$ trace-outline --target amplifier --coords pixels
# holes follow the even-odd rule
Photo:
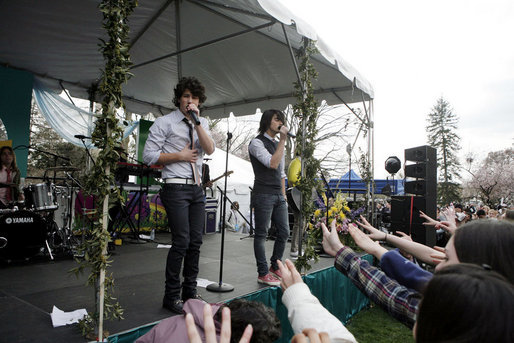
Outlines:
[[[218,200],[215,198],[211,198],[207,197],[206,199],[205,212],[205,219],[204,234],[209,234],[216,233],[217,221],[217,214]]]

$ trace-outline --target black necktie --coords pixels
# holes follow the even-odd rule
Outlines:
[[[201,186],[200,178],[196,163],[192,162],[190,162],[193,178],[194,182],[199,186]],[[191,144],[190,143],[190,147],[193,151],[194,147],[194,134],[192,124],[190,124],[188,120],[184,116],[183,120],[186,124],[188,126],[189,132],[189,137]]]

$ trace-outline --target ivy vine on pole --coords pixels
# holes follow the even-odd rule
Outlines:
[[[83,258],[77,260],[79,266],[72,271],[78,274],[87,269],[91,270],[86,284],[95,288],[96,309],[94,313],[90,314],[83,320],[79,324],[83,335],[89,338],[94,335],[94,339],[103,341],[104,336],[103,323],[104,319],[123,319],[123,310],[117,300],[112,296],[114,284],[113,274],[106,274],[106,270],[110,263],[107,247],[110,240],[110,235],[107,230],[110,186],[114,184],[114,176],[113,172],[119,159],[119,154],[114,148],[119,145],[123,136],[123,132],[119,125],[116,113],[117,109],[124,108],[122,97],[122,86],[130,77],[129,31],[128,18],[137,5],[137,0],[104,0],[98,5],[103,17],[102,26],[106,30],[107,40],[100,39],[100,49],[105,61],[105,68],[103,69],[99,89],[103,97],[102,104],[102,113],[95,123],[95,128],[92,134],[92,142],[99,150],[99,154],[86,180],[86,193],[94,196],[96,213],[91,216],[92,222],[92,227],[87,233],[83,244],[79,251]],[[118,189],[115,196],[120,197]]]
[[[317,52],[314,42],[304,37],[304,42],[303,46],[298,52],[297,56],[300,60],[299,68],[300,78],[301,81],[295,83],[295,94],[297,98],[297,102],[293,107],[293,115],[297,118],[300,125],[297,135],[298,144],[296,153],[301,156],[303,172],[297,187],[302,192],[302,225],[304,229],[308,228],[310,220],[315,210],[313,201],[311,201],[313,189],[319,189],[320,185],[318,180],[320,168],[320,161],[314,157],[314,152],[316,148],[315,139],[318,133],[317,124],[319,114],[318,109],[319,105],[316,101],[314,95],[312,82],[316,79],[318,75],[311,61],[311,56]],[[300,272],[309,270],[311,267],[308,261],[312,258],[316,261],[320,258],[315,250],[316,246],[321,238],[314,235],[307,230],[304,255],[298,257],[295,265]]]

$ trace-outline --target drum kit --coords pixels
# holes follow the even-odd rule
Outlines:
[[[29,185],[23,188],[24,200],[10,203],[6,209],[0,209],[0,258],[8,260],[29,259],[39,254],[47,255],[52,261],[55,255],[75,255],[82,238],[73,231],[73,210],[77,188],[72,183],[57,185],[46,178],[46,182]],[[56,167],[48,169],[55,172],[62,171],[66,172],[79,170],[72,167]]]

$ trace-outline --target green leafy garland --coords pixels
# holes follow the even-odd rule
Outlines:
[[[114,285],[112,273],[105,275],[105,271],[110,264],[107,246],[111,236],[107,231],[107,214],[110,185],[114,184],[114,172],[120,154],[113,149],[120,144],[124,131],[119,127],[116,112],[118,108],[124,108],[122,97],[122,86],[130,77],[129,33],[128,18],[137,5],[137,0],[104,0],[98,5],[103,17],[102,26],[106,31],[109,38],[107,42],[101,39],[100,50],[106,62],[102,76],[99,89],[103,96],[102,107],[102,113],[95,123],[95,128],[92,134],[92,142],[100,151],[99,155],[86,180],[86,192],[94,196],[97,212],[92,218],[93,222],[92,228],[87,234],[83,245],[80,249],[79,254],[84,256],[82,260],[77,260],[79,266],[71,271],[77,274],[84,272],[86,268],[91,269],[86,285],[94,287],[96,298],[96,310],[78,324],[83,335],[89,338],[94,332],[95,328],[98,324],[98,331],[103,331],[103,319],[123,319],[123,310],[117,300],[112,296]],[[95,337],[101,341],[103,333]],[[119,189],[115,195],[120,198]],[[102,300],[101,295],[105,288],[105,293]],[[103,314],[99,313],[103,307]],[[100,301],[105,305],[100,306]]]
[[[313,155],[316,147],[315,140],[318,132],[317,125],[319,104],[315,101],[312,82],[318,75],[310,59],[311,55],[318,52],[312,41],[304,38],[303,48],[299,50],[297,57],[300,59],[299,71],[302,84],[295,82],[295,94],[298,101],[293,107],[293,114],[300,124],[297,134],[297,142],[304,142],[298,144],[296,153],[302,155],[302,165],[304,172],[297,185],[302,194],[302,205],[303,229],[307,228],[315,208],[312,200],[312,193],[313,189],[320,189],[319,181],[317,180],[320,168],[320,161],[315,159]],[[300,272],[310,270],[309,260],[319,261],[319,257],[316,252],[316,248],[321,238],[318,234],[312,234],[307,230],[307,235],[304,254],[298,258],[295,263],[296,267]]]

